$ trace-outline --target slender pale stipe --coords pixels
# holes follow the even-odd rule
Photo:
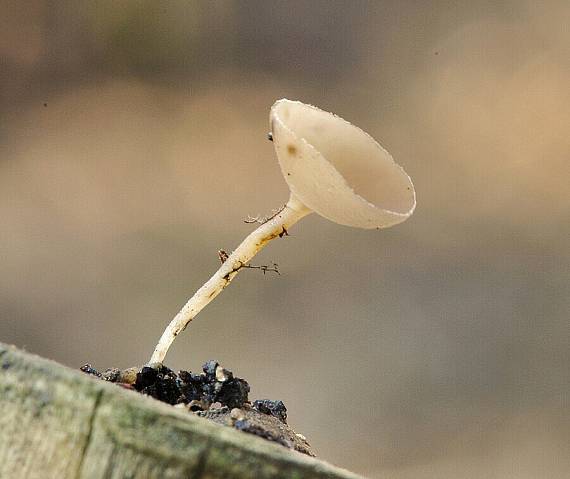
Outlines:
[[[291,226],[311,212],[302,204],[292,197],[285,207],[277,214],[266,222],[262,224],[243,240],[216,272],[194,295],[184,306],[174,318],[163,333],[149,363],[162,363],[170,346],[178,334],[183,331],[195,316],[227,286],[244,266],[267,244],[273,239],[285,235]]]

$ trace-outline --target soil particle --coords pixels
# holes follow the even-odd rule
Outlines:
[[[243,408],[234,408],[230,410],[226,407],[197,412],[196,414],[219,424],[227,426],[231,426],[243,432],[255,435],[311,456],[315,455],[305,437],[297,433],[286,424],[274,416],[260,412],[252,407],[251,404],[244,404]]]
[[[238,408],[244,405],[248,400],[248,394],[250,390],[250,386],[245,380],[238,378],[233,378],[223,383],[217,397],[220,402],[230,408]]]
[[[220,382],[224,382],[228,380],[233,378],[233,374],[229,371],[218,365],[215,372],[216,380]]]
[[[248,394],[250,390],[249,384],[244,380],[234,376],[232,372],[221,367],[217,361],[212,360],[205,363],[203,367],[203,374],[197,375],[187,371],[180,371],[178,376],[180,389],[184,397],[186,402],[197,401],[202,402],[206,407],[203,409],[208,409],[212,404],[217,403],[230,408],[241,407],[244,403],[248,402]]]
[[[226,406],[222,406],[220,407],[211,407],[207,410],[203,411],[197,411],[196,414],[201,417],[205,417],[206,418],[211,419],[216,416],[225,416],[229,412],[229,408]]]
[[[179,386],[181,391],[185,398],[187,402],[194,403],[201,402],[202,392],[202,388],[204,381],[204,376],[196,374],[186,371],[180,371],[178,376],[179,378]]]
[[[256,400],[251,404],[248,398],[250,387],[247,381],[234,375],[231,371],[224,368],[215,360],[205,362],[200,374],[180,370],[178,374],[162,364],[150,364],[140,368],[129,368],[122,371],[113,367],[101,373],[88,364],[79,368],[85,373],[104,380],[116,383],[123,388],[132,389],[222,425],[232,427],[244,432],[255,435],[308,455],[315,456],[305,437],[296,433],[287,424],[287,410],[283,402],[279,400],[274,401],[269,399]]]
[[[276,442],[288,448],[292,448],[292,444],[287,438],[280,436],[276,435],[271,431],[249,421],[244,419],[236,421],[234,425],[235,428],[244,432],[256,435],[264,438],[271,441]]]
[[[178,381],[178,377],[176,373],[165,366],[161,366],[156,368],[145,366],[141,370],[137,375],[134,385],[135,390],[166,403],[173,405],[181,402],[186,403],[181,398],[182,393]]]
[[[188,405],[188,409],[193,412],[203,411],[208,409],[208,405],[201,401],[196,400],[192,400]]]
[[[89,364],[85,364],[79,369],[83,372],[89,375],[92,375],[101,378],[101,374]]]
[[[267,399],[262,400],[255,400],[253,403],[253,408],[262,413],[271,415],[271,416],[275,417],[285,424],[287,424],[287,410],[283,402],[279,400],[275,401]]]
[[[219,364],[217,361],[213,360],[209,360],[204,364],[202,369],[204,373],[208,379],[212,379],[215,375],[217,367],[218,369]]]
[[[119,382],[121,371],[117,368],[110,368],[101,374],[101,378],[107,381],[112,382]]]
[[[158,374],[158,370],[154,368],[148,366],[144,366],[137,374],[135,382],[135,386],[137,390],[141,391],[145,388],[155,384],[157,380]]]
[[[137,375],[139,371],[139,369],[135,367],[131,367],[121,371],[119,378],[119,382],[125,384],[134,385],[136,381]]]
[[[234,425],[236,421],[245,419],[245,414],[243,410],[239,408],[233,408],[230,412],[230,420],[233,426]]]

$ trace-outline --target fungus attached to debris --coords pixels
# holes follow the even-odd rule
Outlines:
[[[282,99],[273,104],[270,113],[270,138],[273,142],[282,172],[290,190],[290,199],[280,211],[263,223],[244,240],[222,263],[221,267],[195,294],[184,306],[167,327],[153,353],[150,363],[162,363],[174,339],[202,309],[224,289],[241,269],[248,266],[250,259],[272,239],[286,235],[289,228],[306,215],[313,212],[339,224],[368,229],[389,227],[405,221],[413,213],[416,203],[415,191],[411,180],[402,168],[396,164],[390,154],[369,135],[357,127],[337,116],[301,102]]]

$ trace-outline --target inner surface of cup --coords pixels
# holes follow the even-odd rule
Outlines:
[[[312,106],[295,101],[282,100],[275,104],[273,114],[277,115],[280,121],[296,136],[303,139],[320,153],[342,176],[351,189],[368,202],[379,208],[403,215],[410,214],[415,204],[415,195],[410,179],[400,166],[395,163],[390,154],[365,132],[339,117]]]

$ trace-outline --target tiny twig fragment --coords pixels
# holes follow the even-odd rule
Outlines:
[[[257,265],[245,264],[240,267],[252,269],[258,269],[262,271],[264,275],[269,271],[270,272],[274,272],[280,275],[280,272],[278,268],[278,264],[273,262],[272,261],[272,266],[264,265]]]
[[[253,217],[249,215],[248,216],[244,221],[244,222],[249,224],[253,223],[264,224],[274,218],[280,213],[281,213],[286,206],[287,205],[284,205],[279,208],[275,210],[272,210],[272,212],[270,216],[260,217],[260,215]]]
[[[219,250],[218,252],[218,256],[222,264],[227,260],[229,256],[227,252],[224,250]]]
[[[227,276],[232,273],[239,271],[241,268],[256,269],[262,270],[263,274],[269,271],[270,272],[274,272],[280,275],[280,272],[278,268],[278,264],[272,261],[271,266],[267,265],[261,265],[241,264],[232,270]],[[227,252],[222,249],[218,251],[218,256],[222,264],[226,262],[229,256]],[[284,234],[283,232],[278,236],[282,236]],[[286,231],[285,228],[282,229],[286,232]]]

